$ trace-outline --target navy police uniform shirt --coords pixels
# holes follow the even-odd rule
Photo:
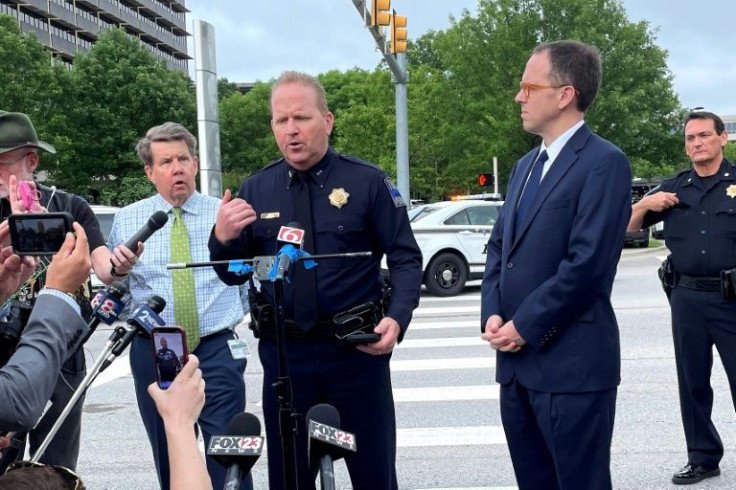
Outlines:
[[[672,178],[664,181],[656,190],[676,193],[680,203],[674,207],[659,213],[650,211],[644,216],[643,227],[650,226],[660,221],[664,221],[664,232],[666,245],[671,252],[671,257],[676,271],[687,276],[718,278],[721,270],[733,268],[736,264],[736,168],[724,158],[717,173],[705,178],[699,177],[692,169],[684,171]]]
[[[372,252],[372,256],[318,260],[316,268],[318,320],[327,320],[337,313],[358,305],[380,299],[382,295],[382,281],[380,277],[380,262],[383,255],[387,256],[392,294],[387,315],[396,320],[404,333],[418,304],[422,279],[422,257],[409,223],[405,204],[395,186],[379,167],[351,156],[341,155],[329,149],[322,160],[308,171],[311,175],[310,183],[312,222],[315,249],[313,254],[327,254],[368,251]],[[255,222],[245,228],[240,237],[224,246],[211,233],[209,245],[212,260],[247,259],[256,256],[275,255],[282,244],[277,238],[280,227],[295,221],[294,194],[289,189],[293,182],[295,171],[285,160],[280,159],[245,179],[237,195],[252,205],[257,215]],[[284,310],[287,319],[293,319],[294,291],[286,284],[284,288]],[[219,266],[217,274],[227,284],[242,284],[247,279],[225,271]],[[269,303],[273,304],[272,287],[262,287],[262,292]]]

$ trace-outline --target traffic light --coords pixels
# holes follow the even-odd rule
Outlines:
[[[370,26],[386,26],[390,24],[391,18],[391,14],[389,13],[390,7],[390,0],[372,0]]]
[[[484,187],[493,185],[493,174],[491,173],[483,173],[478,175],[478,183],[479,185]]]
[[[407,49],[407,16],[398,16],[394,10],[391,16],[391,54],[405,53]]]

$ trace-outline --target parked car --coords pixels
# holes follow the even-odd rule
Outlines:
[[[663,240],[664,238],[664,223],[665,222],[661,221],[652,226],[652,237],[658,240]]]
[[[467,281],[482,278],[486,259],[485,248],[503,202],[499,201],[467,200],[441,202],[415,207],[409,211],[410,222],[423,256],[423,281],[429,292],[437,296],[455,296],[463,290]]]
[[[116,207],[99,205],[91,205],[90,207],[99,221],[101,231],[105,240],[106,241],[110,233],[115,215],[119,210],[120,208]],[[93,291],[106,287],[105,284],[100,281],[92,272],[91,277],[91,283]]]
[[[635,231],[626,231],[624,246],[628,246],[633,245],[637,246],[641,248],[647,248],[649,245],[650,229],[648,228]]]

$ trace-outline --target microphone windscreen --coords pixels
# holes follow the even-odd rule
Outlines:
[[[168,221],[168,217],[167,213],[161,210],[158,210],[150,217],[149,222],[150,226],[155,230],[162,228]]]
[[[261,425],[259,419],[251,413],[244,412],[235,415],[230,421],[227,428],[227,435],[232,436],[260,436],[261,432]]]
[[[162,312],[166,305],[166,300],[159,296],[153,295],[147,302],[147,306],[157,314]]]
[[[329,404],[319,404],[314,406],[307,412],[306,419],[308,425],[310,420],[335,428],[340,428],[340,417],[339,413],[335,407]]]

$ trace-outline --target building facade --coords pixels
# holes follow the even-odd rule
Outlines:
[[[191,59],[187,52],[187,36],[185,15],[188,11],[185,6],[185,0],[0,0],[0,14],[6,14],[16,18],[22,33],[34,32],[36,36],[51,52],[57,60],[70,64],[77,53],[88,51],[103,29],[120,26],[130,35],[138,39],[142,46],[148,49],[171,69],[176,69],[187,72],[187,60]]]
[[[729,136],[729,142],[736,142],[736,115],[723,115],[721,117],[724,123],[727,132]]]

